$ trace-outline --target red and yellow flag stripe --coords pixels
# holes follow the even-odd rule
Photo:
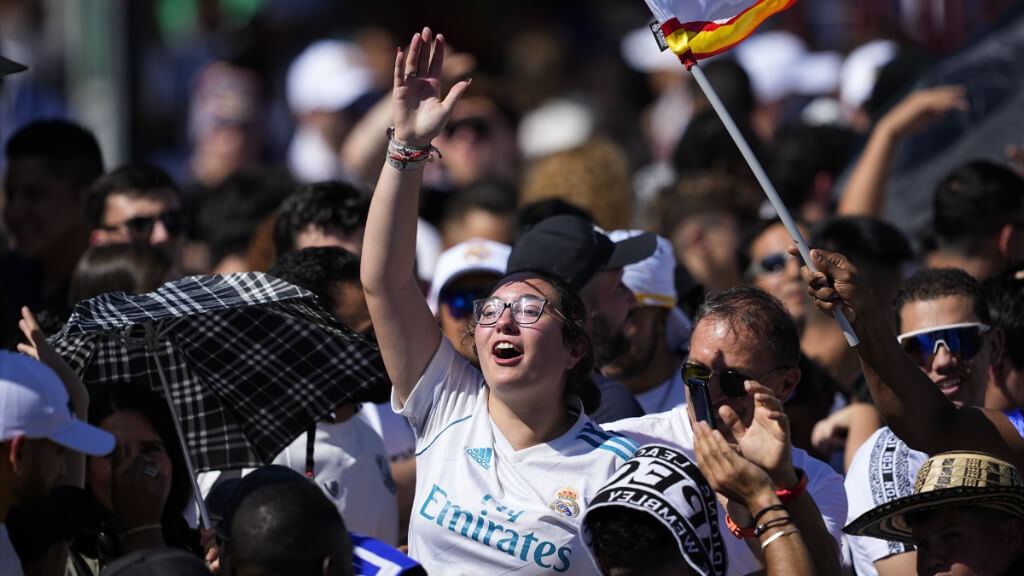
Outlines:
[[[723,52],[745,39],[768,17],[791,6],[797,0],[758,0],[738,14],[724,21],[701,21],[681,22],[676,18],[672,18],[662,23],[661,28],[669,48],[686,64]]]

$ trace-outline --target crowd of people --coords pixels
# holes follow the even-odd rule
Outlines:
[[[359,45],[335,40],[315,41],[293,64],[287,77],[297,128],[282,171],[252,166],[245,99],[255,80],[225,63],[204,70],[200,86],[211,97],[196,113],[203,127],[191,167],[204,177],[182,182],[154,163],[136,162],[110,168],[90,128],[64,120],[37,120],[18,128],[4,144],[3,250],[0,259],[0,575],[200,574],[251,575],[447,574],[782,575],[1024,574],[1024,194],[1024,160],[1010,141],[1005,159],[966,157],[929,190],[931,224],[918,234],[886,216],[889,177],[901,142],[933,123],[970,110],[970,93],[962,86],[910,87],[909,61],[882,49],[870,74],[879,78],[853,107],[821,95],[790,114],[793,101],[770,100],[739,62],[722,58],[706,63],[706,74],[761,157],[811,249],[806,263],[709,104],[678,76],[650,68],[652,84],[664,90],[646,117],[651,164],[640,167],[577,100],[558,98],[524,112],[498,79],[475,74],[473,59],[450,48],[444,36],[424,27],[394,53],[390,91],[378,98],[371,89],[373,71]],[[53,344],[78,303],[114,291],[142,295],[191,274],[265,273],[309,291],[324,313],[377,347],[391,388],[352,391],[262,467],[191,472],[189,447],[175,431],[176,415],[158,382],[127,381],[109,373],[87,386]],[[686,107],[673,138],[659,122],[669,106]],[[851,347],[832,312],[844,312],[860,343]]]

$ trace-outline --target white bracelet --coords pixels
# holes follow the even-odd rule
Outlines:
[[[791,529],[780,532],[777,532],[761,543],[762,550],[766,550],[767,546],[776,540],[784,536],[792,534],[799,534],[800,530],[796,528]]]

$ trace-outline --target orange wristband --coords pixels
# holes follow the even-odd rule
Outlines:
[[[790,488],[786,489],[777,490],[776,495],[780,500],[784,504],[792,502],[799,498],[806,490],[808,481],[806,474],[802,469],[796,468],[795,470],[798,476],[798,480],[796,484]]]
[[[738,539],[751,538],[755,537],[754,530],[755,532],[755,527],[753,526],[745,528],[741,528],[736,524],[728,513],[727,513],[725,518],[727,526],[733,535]]]

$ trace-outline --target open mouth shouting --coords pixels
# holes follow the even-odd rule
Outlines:
[[[499,341],[492,347],[492,354],[496,363],[503,366],[511,365],[517,363],[523,354],[522,350],[518,347],[510,342],[506,341]]]

